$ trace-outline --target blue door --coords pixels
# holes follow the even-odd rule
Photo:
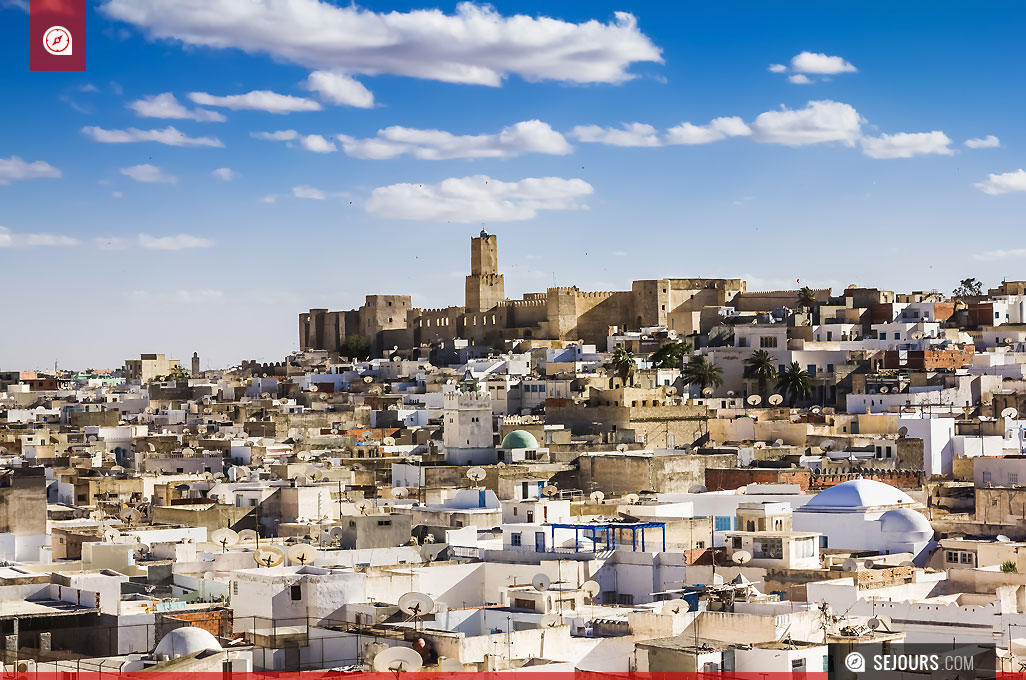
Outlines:
[[[544,532],[536,532],[535,539],[535,548],[536,552],[545,552],[545,536]]]

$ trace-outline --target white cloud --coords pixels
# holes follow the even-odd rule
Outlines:
[[[660,146],[661,142],[658,132],[652,125],[635,122],[636,123],[623,124],[621,128],[603,127],[596,125],[576,126],[570,133],[581,142],[595,142],[613,146],[630,147],[649,147]]]
[[[198,108],[190,110],[181,104],[171,92],[150,96],[131,102],[127,106],[133,110],[140,116],[145,117],[169,119],[188,119],[203,122],[222,122],[226,120],[225,116],[218,112]]]
[[[805,75],[800,73],[798,74],[793,74],[788,76],[788,81],[793,84],[810,84],[814,82]]]
[[[973,259],[980,261],[996,261],[1015,258],[1018,259],[1026,257],[1026,249],[1018,248],[1020,249],[1000,249],[974,254]]]
[[[986,137],[980,138],[974,138],[968,139],[963,143],[966,147],[974,149],[983,148],[996,148],[1000,146],[1000,142],[999,138],[993,135],[987,135]]]
[[[216,137],[203,137],[193,138],[171,126],[161,130],[144,130],[132,128],[122,130],[112,129],[105,129],[94,126],[87,126],[81,130],[95,141],[103,143],[118,143],[155,142],[171,146],[192,147],[224,147],[223,143]]]
[[[224,181],[230,181],[236,178],[237,174],[231,169],[226,167],[221,167],[223,168],[218,168],[212,171],[212,175]]]
[[[409,220],[466,222],[485,221],[517,221],[533,218],[539,210],[567,210],[584,208],[583,199],[593,193],[593,186],[580,179],[566,179],[557,177],[527,178],[517,182],[503,182],[484,175],[447,179],[436,185],[398,184],[374,189],[365,206],[367,212],[383,217]]]
[[[989,174],[987,180],[974,184],[978,189],[990,195],[996,195],[1015,192],[1026,192],[1026,170],[1021,168],[1016,171],[999,174]]]
[[[295,130],[281,130],[283,131],[267,132],[252,132],[251,137],[258,139],[272,141],[289,141],[298,139],[299,133]]]
[[[120,191],[112,191],[111,194],[113,198],[117,198],[119,199],[123,197],[123,193]]]
[[[60,178],[62,174],[60,170],[44,161],[26,162],[16,155],[5,159],[0,157],[0,185],[8,184],[12,181],[19,180],[42,178]]]
[[[315,71],[308,76],[305,85],[308,89],[317,93],[324,100],[332,103],[360,108],[372,108],[374,104],[374,95],[361,83],[345,73],[330,71]]]
[[[71,246],[78,245],[80,241],[72,237],[47,233],[20,233],[14,232],[7,228],[0,225],[0,248],[25,247],[40,247]]]
[[[791,68],[794,72],[799,73],[827,75],[858,71],[853,65],[839,56],[829,56],[823,53],[815,53],[804,51],[791,59]]]
[[[787,70],[787,66],[783,64],[771,64],[768,68],[769,71],[775,73],[785,73]]]
[[[951,141],[942,131],[934,131],[926,133],[909,133],[883,134],[878,137],[864,137],[860,140],[864,153],[868,156],[879,159],[910,158],[915,156],[935,154],[942,155],[951,155],[955,152],[950,147]]]
[[[796,146],[836,141],[852,146],[859,137],[862,118],[854,108],[847,104],[828,100],[811,101],[802,109],[793,110],[782,107],[781,110],[765,112],[759,115],[751,125],[754,139],[760,142]]]
[[[142,164],[121,169],[120,172],[125,175],[138,182],[151,183],[176,183],[178,178],[165,174],[160,168],[151,164]]]
[[[235,110],[258,110],[276,114],[286,114],[294,112],[322,110],[322,106],[317,101],[307,98],[281,94],[270,91],[263,90],[237,95],[217,96],[202,92],[193,92],[188,95],[191,101],[199,105],[223,107]]]
[[[310,151],[318,153],[328,153],[337,151],[337,147],[333,142],[318,134],[305,135],[299,140],[302,147]]]
[[[29,13],[30,9],[28,0],[0,0],[0,9],[11,8],[20,10],[26,13]]]
[[[185,234],[181,234],[169,236],[157,237],[146,234],[140,234],[138,238],[138,243],[141,248],[157,250],[166,250],[170,251],[199,248],[209,248],[215,244],[211,239]]]
[[[327,196],[324,191],[305,185],[297,186],[292,189],[293,196],[297,198],[319,200],[325,200]]]
[[[710,143],[721,140],[729,136],[748,136],[752,134],[751,128],[739,117],[722,117],[713,120],[708,125],[700,126],[688,122],[684,122],[667,130],[665,140],[667,144],[677,144],[690,145]]]
[[[274,194],[269,194],[264,196],[260,200],[261,203],[270,204],[277,202],[277,198]]]
[[[391,74],[451,82],[497,86],[507,74],[516,74],[529,81],[552,80],[582,83],[620,83],[633,78],[627,67],[636,62],[662,62],[660,51],[639,29],[634,15],[617,11],[613,21],[573,23],[548,17],[504,16],[490,6],[463,1],[452,15],[436,9],[378,13],[352,5],[341,6],[317,0],[108,0],[100,7],[106,15],[139,27],[152,37],[178,40],[186,44],[269,54],[273,57],[315,68],[349,74]]]
[[[377,136],[372,138],[358,139],[345,135],[337,136],[348,156],[366,159],[386,159],[408,154],[420,159],[433,160],[464,158],[507,158],[529,153],[564,155],[571,152],[572,148],[563,135],[553,129],[546,123],[536,120],[531,120],[504,127],[498,134],[457,135],[441,130],[408,128],[400,126],[394,126],[379,130]]]

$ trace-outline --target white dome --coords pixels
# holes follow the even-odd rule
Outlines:
[[[868,479],[856,479],[840,483],[816,494],[808,503],[796,510],[800,512],[837,512],[870,510],[895,506],[916,506],[916,501],[904,492],[891,485]]]
[[[215,637],[211,633],[201,628],[188,626],[171,631],[162,638],[154,651],[154,656],[165,656],[172,658],[191,655],[206,650],[219,651],[223,649]]]
[[[928,520],[920,513],[910,508],[897,508],[885,512],[879,519],[882,531],[888,533],[902,533],[911,543],[932,538],[934,531]]]

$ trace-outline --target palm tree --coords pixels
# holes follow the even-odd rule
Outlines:
[[[782,372],[776,385],[777,391],[790,396],[790,404],[793,408],[799,399],[807,398],[811,395],[813,390],[812,379],[809,373],[796,362],[794,362]]]
[[[818,304],[815,292],[807,286],[800,288],[797,294],[797,305],[799,309],[804,309],[811,312]]]
[[[688,363],[684,366],[682,379],[685,384],[691,384],[699,386],[699,390],[703,390],[708,386],[719,387],[723,385],[722,368],[707,360],[705,356],[699,355],[691,358]]]
[[[653,366],[659,368],[679,368],[683,373],[686,358],[692,353],[692,346],[688,343],[684,341],[673,341],[663,345],[651,355],[650,360]]]
[[[746,367],[749,377],[757,380],[759,394],[765,398],[768,382],[777,378],[777,370],[773,364],[774,360],[772,356],[764,349],[760,349],[753,352],[752,355],[743,362]]]
[[[623,385],[627,386],[628,380],[635,370],[637,366],[633,352],[623,346],[618,346],[614,349],[611,361],[609,365],[619,377]]]

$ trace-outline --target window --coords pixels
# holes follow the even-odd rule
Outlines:
[[[777,348],[777,336],[761,336],[760,339],[760,348]]]
[[[753,544],[753,557],[760,559],[782,559],[783,553],[782,538],[757,538]]]
[[[715,516],[714,525],[714,531],[729,531],[731,528],[731,516]]]
[[[984,471],[982,474],[982,479],[983,483],[988,484],[986,483],[991,483],[992,479],[992,473],[988,471]]]
[[[815,364],[811,365],[808,365],[808,372],[810,376],[815,377],[817,368]]]
[[[1008,483],[1011,485],[1016,485],[1018,482],[1018,477],[1017,473],[1008,473]]]
[[[967,552],[962,552],[960,558],[961,556],[961,564],[969,565],[973,565],[973,553]]]
[[[302,591],[300,585],[297,584],[290,587],[290,596],[293,601],[302,600]]]
[[[826,370],[829,374],[834,372],[834,364],[827,364],[826,366]]]
[[[238,581],[234,581],[232,584],[232,589],[233,595],[238,595],[239,590],[238,585]]]
[[[522,546],[522,533],[512,533],[510,539],[510,546]]]
[[[742,538],[739,536],[733,536],[732,539],[732,547],[734,550],[738,550],[742,548]]]
[[[814,557],[815,553],[814,539],[810,538],[803,538],[795,542],[794,553],[795,558],[809,558]]]
[[[634,602],[634,598],[632,594],[619,594],[618,598],[618,604],[628,606],[632,606]]]
[[[832,331],[827,331],[827,341],[831,341],[832,339]]]
[[[945,551],[945,561],[949,563],[958,563],[959,559],[959,553],[956,551]]]
[[[380,520],[376,523],[379,527],[384,526],[391,526],[391,520]]]

